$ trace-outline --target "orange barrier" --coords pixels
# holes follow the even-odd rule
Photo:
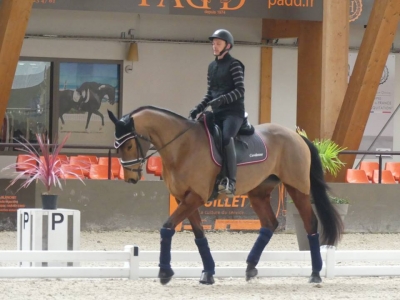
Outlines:
[[[346,182],[349,183],[370,183],[370,182],[364,170],[356,169],[347,169],[346,174]]]
[[[31,165],[37,165],[37,161],[30,155],[26,154],[21,154],[17,156],[16,167],[16,169],[18,172],[29,171],[35,168]]]
[[[156,176],[162,176],[163,167],[162,164],[162,160],[160,156],[152,156],[147,159],[146,169],[147,173],[152,174],[153,174]]]
[[[108,179],[108,166],[106,165],[93,164],[90,166],[89,177],[91,179]],[[113,173],[111,173],[111,178],[109,179],[114,179]]]
[[[364,170],[365,171],[367,176],[369,180],[372,180],[373,178],[373,171],[375,170],[379,170],[379,163],[377,162],[366,161],[362,161],[360,165],[360,170]]]
[[[382,174],[381,181],[382,184],[396,184],[396,182],[390,170],[382,170]],[[379,183],[379,170],[374,170],[373,173],[373,180],[371,180],[375,183]]]
[[[121,165],[119,159],[116,157],[111,157],[111,171],[114,177],[118,177],[120,170]],[[109,163],[109,158],[107,157],[100,157],[98,163],[100,165],[104,165],[108,167]]]
[[[85,177],[89,177],[89,173],[91,164],[92,164],[89,158],[87,157],[71,156],[69,162],[70,166],[71,165],[79,166],[81,168],[82,172]]]
[[[385,170],[387,170],[391,171],[393,176],[394,176],[395,180],[398,181],[400,180],[400,162],[386,162],[385,166]]]

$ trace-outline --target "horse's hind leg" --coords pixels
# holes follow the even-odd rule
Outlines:
[[[87,120],[85,129],[88,129],[88,125],[90,121],[92,113],[93,112],[88,111]]]
[[[250,252],[246,261],[247,265],[246,272],[246,279],[247,281],[257,276],[258,272],[256,268],[262,253],[264,249],[269,242],[275,230],[278,226],[278,222],[270,204],[271,193],[279,181],[276,177],[274,180],[269,180],[265,181],[255,189],[249,192],[248,195],[250,202],[254,211],[260,219],[261,226],[258,237]]]
[[[311,203],[308,195],[302,193],[296,189],[288,185],[285,185],[303,221],[305,230],[306,230],[309,242],[312,265],[312,273],[309,279],[309,283],[319,283],[323,281],[320,276],[320,272],[322,268],[322,258],[320,252],[319,238],[318,227],[318,222],[317,218],[312,209]]]
[[[200,283],[209,285],[214,284],[214,280],[213,276],[215,273],[215,264],[212,256],[210,250],[207,239],[205,236],[203,227],[201,223],[201,219],[198,209],[193,214],[188,217],[188,219],[192,227],[193,232],[195,236],[195,242],[196,244],[203,263],[203,270],[200,279]]]
[[[93,114],[97,115],[101,118],[102,122],[102,126],[104,126],[104,118],[103,114],[98,111],[93,111]]]

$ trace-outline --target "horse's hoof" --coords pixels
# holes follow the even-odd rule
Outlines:
[[[308,282],[311,283],[321,283],[322,281],[321,276],[320,278],[319,272],[315,272],[313,271],[310,277]]]
[[[209,285],[211,285],[215,283],[213,276],[214,275],[208,272],[202,272],[200,279],[200,281],[198,281],[202,284]]]
[[[246,272],[246,281],[248,281],[254,278],[258,275],[258,270],[254,267],[247,267]]]
[[[160,278],[160,283],[163,285],[165,285],[170,282],[174,273],[172,269],[160,269],[159,271],[158,278]]]

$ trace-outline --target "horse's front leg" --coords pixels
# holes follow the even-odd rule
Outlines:
[[[199,283],[209,285],[214,284],[214,280],[213,276],[215,273],[215,264],[212,256],[210,250],[207,239],[205,236],[203,227],[201,223],[201,219],[198,208],[194,213],[189,216],[188,219],[192,227],[193,232],[195,236],[195,242],[196,244],[203,263],[203,270],[200,279]]]
[[[273,189],[260,189],[258,190],[256,189],[248,193],[249,200],[255,213],[256,213],[260,220],[261,226],[258,237],[251,250],[246,261],[247,265],[246,272],[246,279],[247,281],[257,276],[258,272],[256,268],[257,265],[264,249],[269,242],[275,230],[278,226],[278,222],[271,207],[270,202],[270,195]]]
[[[199,208],[203,203],[203,202],[200,196],[192,192],[189,192],[180,203],[176,209],[168,219],[161,229],[160,232],[161,238],[160,261],[159,266],[160,268],[158,277],[160,278],[160,283],[164,285],[168,283],[171,279],[174,274],[170,264],[171,260],[171,246],[172,238],[175,233],[175,227]]]

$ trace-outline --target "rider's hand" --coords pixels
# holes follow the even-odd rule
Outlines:
[[[196,107],[190,111],[189,116],[191,119],[195,120],[197,116],[200,112],[201,111],[197,108],[199,107]]]
[[[208,105],[212,107],[212,109],[215,109],[219,107],[223,104],[224,104],[224,98],[221,96],[209,102]]]

